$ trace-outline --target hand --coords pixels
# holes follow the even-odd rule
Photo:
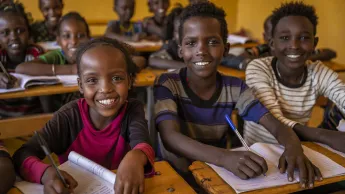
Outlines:
[[[325,129],[324,130],[322,133],[322,138],[324,138],[324,142],[332,148],[342,152],[345,153],[345,148],[344,144],[345,138],[345,132],[329,130]]]
[[[261,157],[249,151],[228,151],[226,150],[221,160],[222,167],[223,167],[230,171],[234,174],[240,178],[245,180],[251,178],[255,177],[267,172],[268,168],[267,164],[264,158]]]
[[[41,181],[44,186],[44,193],[47,194],[66,194],[73,193],[73,191],[78,185],[77,181],[70,175],[66,172],[64,171],[60,171],[62,175],[66,181],[69,186],[69,188],[65,188],[62,182],[57,175],[55,170],[54,167],[48,167],[44,173],[41,179]]]
[[[115,193],[118,194],[130,194],[135,193],[135,194],[144,192],[144,166],[147,162],[147,158],[146,156],[142,151],[138,150],[133,150],[129,152],[128,152],[124,158],[121,162],[117,172],[115,186],[114,185]]]
[[[311,188],[315,185],[314,184],[315,175],[317,180],[321,181],[322,180],[322,176],[320,170],[314,165],[310,162],[308,158],[304,155],[303,150],[301,146],[298,147],[294,146],[295,147],[285,148],[285,149],[281,157],[280,156],[278,167],[281,173],[285,173],[287,171],[288,180],[291,182],[294,180],[294,171],[296,168],[299,169],[300,186],[303,188],[307,188],[307,187]]]
[[[5,75],[7,74],[1,73],[0,74],[0,88],[3,89],[7,89],[12,88],[16,85],[17,81],[16,77],[15,77],[11,75],[10,74],[10,79]]]

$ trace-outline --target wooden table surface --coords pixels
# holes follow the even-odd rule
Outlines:
[[[194,177],[200,186],[201,185],[209,194],[234,194],[236,193],[226,182],[221,179],[215,171],[205,163],[199,161],[195,161],[189,168],[192,172]],[[245,192],[245,194],[273,194],[290,193],[302,190],[299,186],[299,182],[295,184],[293,184],[264,189],[257,190],[253,191]],[[345,158],[342,157],[316,144],[309,142],[303,142],[303,146],[304,145],[328,157],[337,163],[344,167],[345,167]],[[345,180],[345,175],[336,177],[326,178],[321,182],[315,181],[315,187],[323,185],[337,182]]]
[[[194,190],[185,182],[183,178],[179,176],[167,162],[163,161],[159,162],[155,162],[154,167],[155,165],[156,174],[154,177],[145,179],[145,193],[148,194],[172,194],[170,193],[179,194],[195,194]],[[13,188],[7,193],[10,194],[21,194],[21,193],[17,188]]]

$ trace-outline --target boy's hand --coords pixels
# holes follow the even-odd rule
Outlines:
[[[16,77],[12,76],[11,74],[10,76],[10,80],[4,73],[0,73],[0,88],[3,89],[8,89],[13,88],[16,84],[17,80]]]
[[[264,158],[261,157],[249,151],[225,151],[224,157],[221,158],[222,162],[222,166],[240,178],[245,180],[251,178],[262,175],[262,174],[267,172],[268,168],[267,164]]]
[[[60,171],[62,175],[66,181],[69,186],[69,188],[65,188],[62,182],[59,177],[58,177],[54,168],[55,167],[48,167],[44,173],[41,179],[41,181],[44,186],[44,193],[47,194],[66,194],[73,193],[73,191],[78,185],[77,181],[70,175],[66,172],[64,171]]]
[[[314,186],[314,182],[315,178],[320,181],[322,180],[322,176],[320,170],[314,165],[310,162],[308,158],[304,155],[302,147],[301,146],[295,147],[297,146],[293,147],[285,148],[285,150],[279,160],[279,162],[278,167],[281,173],[285,173],[287,170],[287,175],[288,179],[290,182],[294,180],[294,171],[295,169],[299,169],[300,186],[303,188],[311,188]]]
[[[114,186],[115,192],[117,194],[122,194],[143,193],[144,191],[144,166],[146,165],[147,161],[147,157],[142,151],[138,150],[131,150],[131,151],[127,153],[123,160],[121,162],[117,172],[116,181]]]

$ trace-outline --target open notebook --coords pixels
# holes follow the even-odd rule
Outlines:
[[[16,87],[9,89],[0,89],[0,93],[5,93],[19,91],[24,90],[28,88],[33,86],[48,85],[52,85],[59,84],[60,82],[59,78],[58,78],[54,76],[32,76],[21,74],[16,73],[12,73],[10,74],[17,78],[18,82],[17,87]]]
[[[72,151],[68,157],[68,161],[59,166],[59,169],[63,170],[69,173],[78,183],[78,187],[74,191],[75,194],[110,194],[115,193],[113,188],[116,178],[116,174],[107,169],[84,157],[77,153]],[[39,194],[43,194],[43,185],[34,183],[30,183],[25,181],[15,182],[15,187],[17,187],[22,193],[27,194],[33,194],[31,193]]]
[[[298,171],[295,171],[294,177],[296,181],[290,182],[287,179],[287,175],[280,173],[277,167],[279,158],[285,149],[279,145],[260,143],[256,143],[249,147],[255,152],[256,152],[266,159],[268,167],[268,171],[265,176],[261,176],[248,180],[243,180],[237,177],[230,172],[223,168],[210,164],[208,164],[216,173],[238,193],[267,188],[283,185],[291,184],[299,182],[299,176]],[[345,168],[323,155],[304,146],[303,145],[304,154],[309,158],[311,162],[319,168],[324,178],[339,176],[345,174]],[[245,149],[236,149],[233,151],[245,151]]]

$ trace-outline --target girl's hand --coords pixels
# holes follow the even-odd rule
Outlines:
[[[135,194],[144,192],[144,166],[146,165],[147,161],[147,157],[142,151],[138,150],[131,150],[130,153],[129,151],[121,162],[117,172],[115,186],[114,184],[115,193],[118,194],[131,194],[135,193]]]
[[[58,177],[54,168],[55,167],[48,167],[44,173],[41,179],[41,181],[44,186],[44,193],[47,194],[66,194],[73,193],[73,191],[78,185],[77,181],[70,175],[66,172],[64,171],[60,171],[62,175],[66,181],[69,187],[70,188],[65,188],[62,182],[59,177]]]

